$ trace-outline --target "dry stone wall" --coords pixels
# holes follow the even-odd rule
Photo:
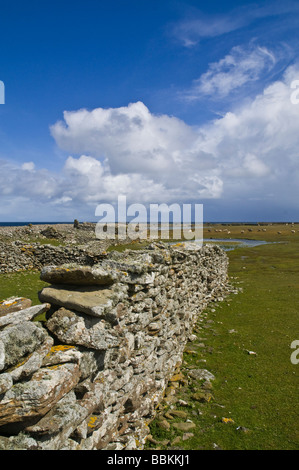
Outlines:
[[[10,273],[32,269],[39,269],[48,264],[54,264],[58,265],[66,263],[77,263],[85,265],[89,265],[99,262],[102,257],[101,253],[107,249],[110,244],[108,240],[79,246],[54,246],[50,244],[40,244],[39,242],[29,243],[25,243],[19,239],[19,241],[0,243],[0,273]]]
[[[169,381],[180,368],[184,349],[198,316],[211,300],[216,300],[226,294],[228,259],[226,253],[217,246],[206,246],[200,249],[182,245],[169,247],[159,242],[142,251],[114,252],[107,254],[101,262],[92,266],[74,264],[49,266],[42,269],[41,278],[50,284],[39,293],[41,305],[31,307],[24,301],[10,300],[0,306],[0,449],[20,449],[41,450],[142,449],[148,432],[148,424],[153,418]],[[46,317],[46,321],[35,321],[43,311]]]

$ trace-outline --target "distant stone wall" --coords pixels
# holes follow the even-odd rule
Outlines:
[[[48,264],[52,264],[77,263],[87,265],[91,265],[100,261],[102,257],[100,253],[109,247],[110,243],[108,240],[95,243],[96,250],[93,250],[93,246],[54,246],[50,244],[41,244],[37,242],[31,243],[25,243],[22,241],[18,241],[7,243],[0,243],[0,273],[11,273],[19,271],[34,269],[39,269]]]
[[[206,246],[198,250],[179,246],[170,248],[158,243],[143,251],[110,252],[99,264],[90,267],[74,265],[45,267],[40,277],[51,284],[40,292],[41,305],[29,308],[25,301],[9,302],[0,306],[0,449],[24,449],[41,450],[142,449],[147,435],[149,422],[154,418],[156,407],[160,403],[169,381],[179,370],[184,349],[197,318],[210,301],[220,299],[227,291],[228,257],[218,246]],[[33,321],[40,312],[46,312],[46,322]]]

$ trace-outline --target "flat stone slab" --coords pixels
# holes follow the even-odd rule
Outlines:
[[[2,316],[0,314],[0,327],[12,324],[17,324],[21,322],[28,321],[32,320],[35,317],[45,312],[50,309],[50,304],[44,303],[45,304],[38,305],[20,310],[11,312],[8,312]]]
[[[7,315],[9,313],[15,312],[31,307],[32,303],[33,302],[29,299],[21,297],[12,297],[7,299],[0,302],[0,317]]]
[[[112,296],[113,298],[114,293],[111,289],[107,289],[99,287],[94,287],[88,286],[84,287],[66,286],[54,286],[46,287],[39,292],[39,298],[41,302],[47,302],[51,304],[73,310],[93,316],[97,317],[104,316],[106,311],[113,305]]]
[[[114,283],[116,279],[116,274],[99,266],[90,266],[68,265],[63,265],[61,266],[47,266],[42,269],[40,279],[51,284],[63,284],[84,286],[103,285],[110,285]]]

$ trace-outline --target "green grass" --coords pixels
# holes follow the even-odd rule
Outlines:
[[[64,246],[66,245],[65,241],[64,241],[60,239],[43,238],[39,238],[35,239],[32,238],[28,240],[27,243],[38,243],[42,245],[44,245],[48,244],[54,246]]]
[[[145,247],[149,244],[148,241],[143,241],[145,242],[140,242],[136,243],[133,242],[128,244],[112,245],[108,247],[107,252],[117,251],[118,252],[122,252],[128,249],[129,250],[140,250],[145,249]]]
[[[216,376],[213,388],[214,399],[210,403],[200,404],[192,399],[192,385],[181,387],[176,395],[189,402],[189,417],[197,426],[193,438],[180,442],[179,447],[186,449],[213,449],[216,445],[225,450],[282,449],[299,449],[299,431],[298,427],[299,411],[299,365],[293,365],[290,360],[292,340],[299,339],[298,317],[299,295],[299,244],[297,235],[290,243],[263,245],[253,248],[239,248],[228,253],[230,260],[229,273],[234,282],[240,282],[244,292],[231,296],[223,302],[208,308],[206,321],[212,319],[213,323],[199,323],[198,339],[189,346],[197,351],[196,355],[184,354],[185,367],[206,368]],[[160,430],[154,421],[150,429],[154,438],[172,440],[177,435],[183,435],[172,428],[167,432]],[[234,423],[226,424],[221,421],[222,417],[233,419]],[[201,341],[206,345],[204,350],[195,345]],[[237,430],[238,426],[248,428],[248,433]],[[256,356],[248,354],[248,350],[256,352]],[[275,238],[272,233],[270,237],[273,242]]]
[[[40,271],[25,271],[22,272],[3,274],[0,275],[0,301],[8,298],[14,296],[26,297],[32,300],[32,305],[40,304],[38,297],[38,291],[40,290],[48,284],[40,280]]]

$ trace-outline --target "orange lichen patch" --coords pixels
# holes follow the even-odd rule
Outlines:
[[[50,351],[47,355],[47,357],[48,357],[56,353],[57,352],[63,352],[71,349],[75,349],[75,346],[67,345],[59,345],[51,347]]]
[[[58,346],[53,346],[51,349],[51,351],[55,352],[56,351],[63,351],[71,349],[75,349],[75,346],[69,345],[56,345]]]
[[[183,374],[181,372],[179,373],[178,373],[174,375],[170,378],[170,382],[177,382],[183,380],[185,378]]]
[[[234,420],[230,418],[227,418],[223,417],[221,421],[226,424],[230,424],[229,423],[233,424],[234,422]]]
[[[91,415],[87,424],[88,427],[93,429],[94,428],[95,428],[99,419],[99,417],[94,415],[92,415],[92,417]]]
[[[99,377],[93,381],[95,382],[93,383],[96,383],[103,384],[105,380],[104,381],[104,377]]]
[[[0,317],[7,315],[7,314],[17,312],[25,309],[31,307],[32,303],[32,301],[31,300],[24,297],[16,297],[14,296],[0,301]]]
[[[23,300],[23,298],[21,299],[20,297],[20,299],[13,301],[4,301],[0,302],[0,305],[4,307],[9,307],[13,305],[18,303],[18,301]]]
[[[45,367],[50,370],[55,370],[63,366],[65,364],[56,364],[58,365],[49,366]]]
[[[141,445],[140,441],[136,438],[135,441],[135,443],[136,445],[138,449]]]

